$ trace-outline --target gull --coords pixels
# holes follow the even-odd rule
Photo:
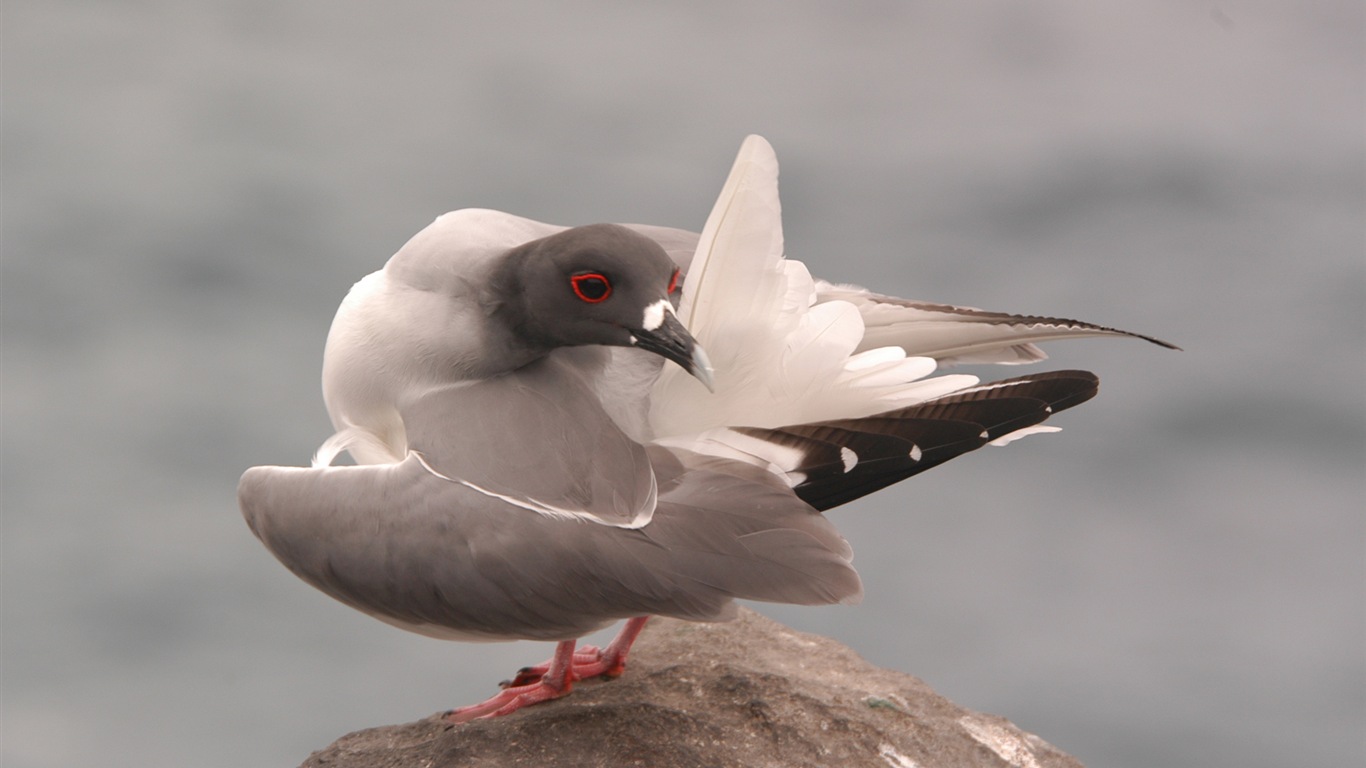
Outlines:
[[[543,640],[557,643],[551,661],[522,669],[491,699],[446,714],[454,722],[504,714],[568,694],[576,680],[622,674],[631,645],[653,614],[704,622],[733,618],[736,599],[802,604],[857,603],[863,592],[849,546],[823,512],[973,450],[1056,428],[1042,424],[1050,415],[1095,396],[1098,378],[1086,371],[1055,371],[984,383],[967,374],[931,375],[955,362],[1024,364],[1045,358],[1037,342],[1092,336],[1150,337],[1069,319],[1000,313],[896,298],[812,278],[802,263],[784,257],[775,153],[765,139],[749,136],[701,233],[649,225],[558,226],[481,208],[443,214],[349,292],[334,319],[324,354],[322,394],[335,429],[308,467],[253,466],[241,478],[238,500],[250,529],[291,572],[336,599],[393,626],[429,636],[464,641]],[[606,648],[578,647],[578,638],[624,619],[622,630]],[[344,451],[355,464],[335,464]]]

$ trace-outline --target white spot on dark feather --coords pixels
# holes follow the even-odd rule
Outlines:
[[[920,461],[923,454],[921,448],[917,445],[913,444],[908,455],[910,459],[914,462]]]
[[[841,447],[840,452],[843,465],[843,471],[846,473],[850,472],[858,463],[858,455],[851,449],[847,447]]]

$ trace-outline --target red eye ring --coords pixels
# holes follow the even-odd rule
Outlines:
[[[584,272],[571,276],[571,286],[576,296],[584,302],[596,304],[606,300],[612,294],[612,286],[610,280],[600,273],[592,272]]]
[[[667,294],[671,295],[678,289],[681,271],[678,267],[673,272],[667,288]]]

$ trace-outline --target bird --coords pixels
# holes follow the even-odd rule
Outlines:
[[[717,622],[734,617],[736,599],[810,605],[858,602],[863,591],[849,545],[823,513],[975,449],[1050,430],[1044,420],[1097,394],[1098,378],[1085,370],[1052,371],[983,383],[970,374],[935,372],[958,363],[1025,364],[1046,358],[1037,342],[1092,336],[1130,337],[1176,348],[1156,338],[1079,321],[900,299],[813,278],[802,263],[784,255],[776,153],[763,137],[748,136],[701,232],[633,224],[553,225],[486,208],[444,213],[350,290],[335,316],[324,350],[322,396],[335,429],[307,467],[252,466],[238,483],[239,506],[253,534],[294,574],[335,599],[386,623],[431,637],[467,641],[543,640],[557,643],[551,660],[521,669],[489,700],[446,713],[452,723],[503,715],[566,695],[578,680],[622,675],[631,646],[651,615]],[[624,627],[605,648],[578,645],[579,638],[625,619]],[[355,463],[335,463],[344,451]]]

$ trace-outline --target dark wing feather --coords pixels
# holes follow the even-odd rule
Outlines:
[[[819,510],[832,508],[924,471],[1020,429],[1040,424],[1053,413],[1086,401],[1096,394],[1099,379],[1086,371],[1057,371],[1009,379],[966,389],[938,399],[865,418],[836,420],[772,429],[732,427],[733,431],[800,451],[804,459],[788,473],[803,477],[793,488],[799,497]]]

